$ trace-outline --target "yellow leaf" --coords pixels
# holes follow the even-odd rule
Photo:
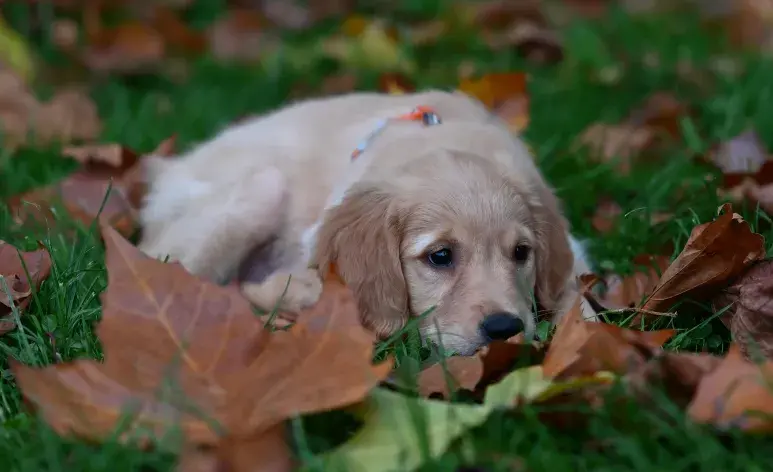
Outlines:
[[[34,75],[34,64],[32,52],[22,36],[15,31],[0,16],[0,63],[13,71],[28,84]]]
[[[351,440],[326,455],[324,459],[324,470],[345,470],[349,472],[385,472],[397,470],[408,472],[420,466],[426,459],[422,445],[426,445],[427,452],[432,458],[441,455],[452,441],[469,429],[484,422],[493,409],[484,405],[453,404],[441,401],[407,397],[384,389],[374,389],[365,404],[365,425]]]

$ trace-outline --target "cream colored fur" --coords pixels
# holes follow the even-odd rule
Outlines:
[[[534,332],[532,309],[534,292],[544,308],[561,315],[573,301],[576,291],[573,274],[587,271],[580,244],[571,239],[557,202],[521,141],[479,103],[460,93],[432,91],[398,96],[358,93],[297,103],[230,128],[176,159],[151,158],[145,170],[150,189],[140,216],[144,230],[140,248],[152,257],[175,259],[194,274],[222,282],[232,280],[246,263],[273,267],[265,279],[242,281],[244,294],[260,308],[271,310],[281,296],[284,310],[297,311],[314,303],[321,293],[320,273],[333,261],[358,298],[364,323],[383,337],[402,327],[412,317],[435,308],[419,325],[423,334],[460,353],[470,352],[484,344],[477,325],[490,312],[507,311],[523,317],[528,336]],[[383,119],[404,114],[419,105],[433,106],[444,123],[426,128],[417,122],[391,123],[354,162],[350,153]],[[426,263],[426,251],[439,244],[453,245],[460,258],[453,270],[439,271]],[[531,259],[524,264],[515,264],[509,255],[517,242],[533,247]]]

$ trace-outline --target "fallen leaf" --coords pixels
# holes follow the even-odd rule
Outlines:
[[[361,69],[408,74],[412,76],[417,66],[400,46],[394,33],[387,23],[382,20],[366,21],[361,32],[350,26],[354,31],[343,31],[326,39],[321,45],[322,54],[337,60],[344,66],[351,69]],[[358,19],[356,26],[360,24]]]
[[[559,379],[593,375],[603,371],[622,375],[639,367],[648,360],[648,356],[660,348],[664,342],[674,334],[674,330],[647,331],[643,332],[625,329],[612,325],[599,322],[590,322],[583,319],[581,308],[582,297],[578,296],[574,306],[560,320],[546,353],[542,366],[547,377]]]
[[[355,8],[352,0],[312,0],[304,2],[275,0],[259,0],[253,2],[260,8],[262,13],[274,24],[282,28],[294,30],[308,28],[321,21],[330,17],[341,16]]]
[[[151,26],[138,21],[129,21],[108,29],[102,26],[89,37],[89,44],[82,54],[82,59],[85,65],[92,71],[106,73],[133,73],[151,70],[160,65],[166,54],[166,43],[162,34]]]
[[[725,30],[727,35],[735,45],[755,50],[769,56],[773,51],[773,7],[769,2],[756,0],[742,0],[735,2],[704,2],[695,3],[702,6],[701,10],[708,24],[718,26]]]
[[[655,388],[662,388],[670,401],[682,408],[686,408],[694,397],[700,383],[706,375],[713,371],[721,363],[721,358],[706,353],[689,353],[661,352],[636,369],[626,374],[624,380],[631,389],[633,394],[643,401],[657,405],[661,400],[653,395]]]
[[[427,452],[430,457],[439,457],[453,441],[470,429],[483,423],[492,410],[488,405],[454,404],[442,401],[408,397],[383,389],[374,389],[362,406],[364,426],[347,442],[323,456],[325,470],[345,470],[349,472],[385,472],[397,470],[409,472],[420,466],[424,457],[422,445],[426,443]]]
[[[773,261],[766,259],[754,265],[736,281],[713,300],[713,305],[716,311],[723,311],[721,318],[732,332],[734,341],[744,356],[754,358],[758,352],[768,358],[773,358],[773,280],[772,276]]]
[[[695,226],[683,250],[666,270],[642,308],[649,311],[658,312],[668,310],[679,298],[701,296],[719,290],[733,278],[741,274],[752,264],[765,256],[764,237],[751,231],[750,227],[739,215],[733,213],[731,204],[725,204],[719,209],[720,214],[714,221]],[[638,323],[641,318],[637,316],[632,320],[633,324]]]
[[[732,187],[738,184],[745,177],[757,173],[768,160],[767,152],[757,133],[753,130],[747,130],[725,142],[720,143],[708,156],[709,160],[725,174],[724,187]]]
[[[635,308],[650,295],[657,285],[662,275],[670,264],[669,258],[664,256],[648,255],[643,254],[634,257],[633,262],[635,270],[632,274],[624,277],[614,274],[607,276],[604,280],[605,290],[603,295],[596,300],[607,309]]]
[[[0,71],[0,123],[2,127],[4,148],[13,149],[26,144],[47,144],[53,141],[65,143],[75,140],[83,140],[94,139],[101,131],[102,126],[96,107],[89,97],[81,90],[73,88],[59,90],[49,102],[41,103],[19,77],[8,71]]]
[[[520,20],[514,22],[509,28],[503,31],[483,31],[482,35],[488,46],[494,50],[513,49],[529,61],[541,64],[549,64],[558,62],[563,59],[563,46],[559,35],[544,25],[530,21]]]
[[[31,301],[32,290],[38,290],[42,282],[49,276],[51,268],[51,260],[48,251],[44,248],[28,252],[17,252],[16,248],[4,241],[0,241],[0,335],[7,333],[15,327],[15,322],[12,315],[12,306],[22,313]],[[10,293],[5,292],[7,288]]]
[[[355,90],[357,86],[358,79],[357,75],[349,73],[341,73],[343,74],[332,75],[325,77],[320,88],[320,92],[322,96],[336,95],[351,92]]]
[[[413,25],[412,24],[407,33],[407,40],[412,44],[416,46],[421,46],[430,45],[436,43],[438,39],[448,34],[451,28],[450,27],[449,22],[442,19],[434,19]]]
[[[138,156],[136,152],[126,147],[113,143],[108,144],[99,144],[67,147],[62,150],[62,155],[72,158],[83,165],[106,165],[110,168],[117,169],[128,168],[136,164]]]
[[[623,123],[617,125],[597,123],[590,126],[579,136],[579,144],[588,148],[592,157],[604,162],[617,160],[617,171],[623,175],[630,173],[633,159],[654,143],[655,133],[651,128]]]
[[[424,397],[430,397],[437,395],[447,399],[451,398],[451,392],[459,388],[473,391],[480,380],[483,373],[483,363],[479,356],[454,356],[445,360],[444,364],[434,364],[421,371],[417,380],[420,395]]]
[[[455,356],[445,359],[444,364],[438,363],[431,365],[420,372],[417,381],[420,395],[427,397],[438,395],[447,399],[451,397],[451,391],[455,391],[460,388],[466,390],[472,391],[482,398],[482,394],[491,385],[499,381],[508,373],[512,371],[514,364],[525,365],[535,364],[541,362],[543,357],[542,346],[537,343],[528,343],[504,341],[494,341],[473,356]]]
[[[540,365],[515,370],[487,389],[482,405],[454,403],[428,399],[408,397],[385,389],[375,389],[358,409],[364,423],[361,429],[347,442],[324,455],[325,470],[337,470],[377,472],[398,470],[409,472],[421,466],[424,459],[438,458],[451,443],[470,429],[482,423],[494,409],[512,409],[524,404],[542,402],[555,396],[593,385],[608,385],[612,377],[604,373],[580,379],[558,382],[546,377]]]
[[[409,79],[403,75],[394,73],[385,73],[380,76],[379,79],[378,89],[383,92],[395,95],[397,95],[415,91],[415,87]]]
[[[618,203],[609,198],[602,198],[596,206],[596,210],[591,220],[591,224],[595,230],[601,233],[607,233],[611,231],[615,228],[617,220],[623,213],[622,209]]]
[[[249,62],[259,60],[266,50],[268,43],[264,28],[264,19],[255,11],[247,9],[234,9],[229,11],[212,24],[208,32],[209,49],[212,55],[217,59],[224,61]]]
[[[740,183],[727,190],[720,188],[717,189],[718,197],[739,204],[747,203],[754,207],[758,207],[769,214],[773,215],[773,182],[762,184],[758,183],[757,180],[767,180],[766,175],[773,175],[773,162],[765,164],[761,170],[753,177],[744,178]],[[735,176],[726,176],[726,178],[730,177],[731,179]]]
[[[702,378],[695,395],[687,410],[688,416],[696,422],[710,424],[721,429],[734,428],[752,432],[773,432],[773,392],[773,365],[770,361],[757,365],[744,359],[740,349],[737,345],[731,345],[728,353],[715,369]]]
[[[477,99],[505,121],[514,132],[522,132],[529,123],[529,100],[527,92],[527,78],[525,73],[496,73],[486,75],[477,79],[463,79],[458,86],[459,90]]]
[[[205,36],[199,32],[192,29],[171,9],[167,6],[161,5],[157,5],[153,11],[151,25],[156,31],[160,33],[164,41],[165,45],[171,49],[176,49],[186,53],[195,54],[202,53],[206,49],[207,43]]]
[[[28,83],[33,79],[35,72],[35,61],[33,53],[30,47],[24,37],[10,27],[3,17],[0,17],[0,62],[4,67],[11,70]]]
[[[642,155],[660,142],[662,135],[677,139],[681,134],[680,120],[689,113],[689,109],[668,92],[658,92],[648,97],[642,104],[632,110],[626,118],[619,124],[594,123],[580,135],[578,143],[590,150],[592,156],[602,162],[617,161],[617,171],[623,175],[628,175],[632,166]]]
[[[284,424],[279,424],[253,437],[241,438],[225,437],[220,443],[217,448],[189,446],[181,452],[177,470],[184,472],[210,472],[217,471],[250,472],[259,467],[261,472],[291,472],[298,469],[293,452],[289,446],[286,433],[287,429]],[[261,460],[256,463],[256,457]]]
[[[63,153],[83,163],[82,168],[58,182],[11,198],[8,203],[18,224],[40,222],[47,225],[55,219],[50,207],[61,203],[72,217],[83,224],[90,225],[98,217],[113,226],[125,235],[131,235],[136,229],[136,219],[140,203],[145,191],[145,184],[142,175],[141,162],[149,156],[139,157],[137,152],[117,144],[99,144],[64,148]],[[170,154],[175,140],[174,136],[161,143],[150,155],[161,156]]]
[[[110,227],[103,227],[109,285],[103,296],[103,317],[96,330],[104,351],[105,363],[84,359],[37,369],[12,362],[12,369],[23,395],[37,407],[52,427],[61,434],[70,433],[98,440],[111,433],[126,410],[135,414],[132,424],[153,435],[163,434],[167,428],[178,425],[189,445],[223,447],[250,442],[252,449],[235,448],[240,456],[228,458],[257,468],[265,457],[254,455],[265,449],[252,441],[295,415],[338,408],[360,401],[390,371],[391,361],[372,366],[373,335],[361,326],[353,295],[335,276],[327,278],[319,304],[299,314],[299,322],[289,330],[272,332],[264,328],[236,286],[218,286],[190,275],[177,263],[168,264],[146,257]],[[276,436],[270,435],[264,438],[276,444]],[[271,461],[282,459],[270,454]]]
[[[681,128],[680,123],[683,118],[690,113],[689,108],[672,94],[664,91],[660,91],[648,96],[640,106],[632,110],[626,119],[626,122],[634,126],[646,126],[658,132],[664,132],[672,137],[676,138],[681,135]]]

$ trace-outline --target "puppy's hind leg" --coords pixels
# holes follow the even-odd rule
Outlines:
[[[185,268],[193,273],[221,283],[228,281],[235,276],[240,263],[252,248],[275,237],[284,225],[284,217],[288,203],[288,194],[285,178],[277,168],[268,168],[257,174],[243,179],[233,188],[228,188],[224,198],[218,195],[212,195],[202,200],[198,208],[189,212],[198,211],[193,215],[185,217],[190,221],[175,222],[177,228],[173,233],[194,231],[199,234],[179,234],[180,238],[186,241],[185,247],[179,249],[178,259]]]

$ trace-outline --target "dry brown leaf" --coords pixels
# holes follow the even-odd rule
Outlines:
[[[145,185],[141,177],[141,162],[145,157],[139,158],[136,152],[119,145],[107,144],[66,148],[64,152],[85,164],[82,168],[57,183],[13,197],[8,203],[18,224],[34,222],[53,222],[53,215],[50,210],[51,206],[60,202],[72,217],[84,224],[89,225],[98,217],[103,221],[113,226],[126,236],[132,234],[136,228],[136,219],[140,201],[145,191]],[[173,137],[164,141],[151,155],[163,156],[170,153],[175,141]]]
[[[82,55],[83,62],[91,70],[97,72],[134,73],[151,70],[159,65],[165,57],[167,50],[164,35],[151,26],[138,21],[130,21],[109,29],[101,27],[96,31],[89,35],[89,43]]]
[[[251,472],[259,470],[261,472],[290,472],[296,470],[297,466],[287,441],[285,425],[280,424],[254,437],[242,438],[224,438],[217,448],[206,448],[191,446],[182,451],[177,469],[180,472],[213,472],[218,471]],[[261,458],[257,464],[255,458]]]
[[[481,397],[487,387],[495,383],[512,370],[515,363],[523,366],[540,363],[544,353],[540,343],[524,343],[521,335],[510,340],[504,341],[494,341],[473,356],[454,356],[445,360],[445,366],[441,364],[434,364],[421,371],[418,378],[419,393],[424,396],[439,395],[446,399],[450,398],[449,385],[454,391],[459,388],[471,391]]]
[[[320,88],[320,92],[324,96],[336,95],[350,92],[356,89],[358,79],[357,75],[349,73],[343,73],[341,74],[328,76],[324,79]]]
[[[631,161],[654,142],[655,134],[651,128],[636,125],[624,124],[615,125],[598,123],[592,125],[583,132],[579,138],[579,143],[589,149],[591,156],[605,162],[618,159],[617,171],[626,176],[631,171]]]
[[[508,123],[510,129],[517,133],[523,131],[529,124],[529,98],[527,92],[527,77],[525,73],[496,73],[486,75],[478,79],[463,79],[458,86],[459,90],[477,99]]]
[[[771,360],[758,365],[744,359],[740,349],[737,345],[732,345],[726,356],[715,369],[702,378],[695,395],[687,410],[688,416],[697,422],[711,424],[719,428],[738,428],[745,431],[768,432],[773,431],[773,367]]]
[[[636,126],[646,126],[660,132],[664,132],[673,137],[679,137],[681,133],[680,122],[682,118],[690,113],[689,108],[683,103],[670,93],[661,91],[648,96],[646,100],[638,107],[631,111],[626,120],[627,123]]]
[[[624,329],[616,326],[598,322],[589,322],[582,319],[581,300],[579,295],[574,305],[570,310],[558,323],[555,334],[549,345],[542,364],[545,375],[552,378],[563,378],[592,375],[602,371],[608,371],[622,375],[635,370],[645,363],[647,359],[643,350],[653,351],[659,349],[665,341],[674,334],[675,330],[665,330],[645,332]]]
[[[718,189],[718,196],[723,199],[727,199],[735,203],[743,204],[747,203],[755,207],[757,206],[769,214],[773,215],[773,183],[761,184],[757,182],[752,178],[746,178],[737,185],[727,190]],[[773,164],[770,168],[773,169]]]
[[[588,127],[580,136],[578,143],[588,148],[593,157],[603,162],[617,160],[617,171],[625,176],[630,172],[632,164],[646,151],[659,143],[659,139],[662,135],[673,137],[680,137],[680,119],[689,112],[688,108],[668,92],[658,92],[648,97],[641,105],[632,110],[623,122],[618,124],[595,123]]]
[[[597,297],[597,301],[607,309],[619,309],[636,307],[649,296],[657,285],[663,273],[671,263],[667,257],[641,254],[633,258],[633,262],[637,269],[634,273],[624,277],[614,274],[607,276],[604,280],[606,289],[602,297]]]
[[[16,248],[4,241],[0,241],[0,335],[7,333],[15,327],[15,323],[12,317],[12,306],[15,306],[21,314],[31,301],[32,291],[38,289],[43,281],[49,276],[51,268],[51,260],[48,251],[44,248],[28,252],[17,252]],[[6,286],[10,293],[10,297],[6,290]]]
[[[84,91],[74,88],[59,90],[49,102],[42,103],[33,95],[21,79],[10,71],[0,71],[0,125],[2,126],[4,147],[11,149],[28,143],[45,144],[55,141],[66,143],[75,140],[85,140],[94,139],[101,131],[102,125],[95,105]]]
[[[700,225],[694,228],[683,250],[666,270],[657,286],[642,307],[645,310],[659,312],[667,310],[678,300],[687,296],[699,296],[718,291],[733,278],[741,274],[752,264],[765,256],[764,238],[760,235],[752,232],[748,224],[739,215],[733,213],[731,204],[725,204],[720,209],[720,214],[714,221]],[[636,317],[631,323],[638,323],[640,318]]]
[[[296,415],[337,408],[359,401],[390,372],[391,360],[376,366],[372,365],[373,335],[361,326],[353,294],[334,276],[326,278],[320,303],[299,314],[299,322],[287,331],[269,332],[253,314],[251,306],[235,286],[219,286],[192,276],[177,263],[166,264],[145,256],[110,227],[103,227],[109,285],[103,296],[103,317],[96,331],[104,349],[105,363],[83,360],[36,369],[14,362],[12,368],[23,395],[36,406],[55,430],[97,440],[110,434],[127,408],[136,414],[134,425],[157,436],[173,425],[178,425],[190,445],[222,447],[225,455],[233,447],[229,460],[259,468],[262,447],[240,447]],[[277,442],[275,434],[263,439]],[[282,458],[267,456],[274,462]]]
[[[289,1],[275,0],[248,0],[240,2],[247,6],[258,9],[275,25],[283,28],[296,30],[310,27],[320,21],[331,17],[342,16],[352,10],[354,6],[352,0],[313,0],[300,2],[296,0]]]
[[[733,335],[734,341],[738,346],[744,356],[753,358],[758,352],[766,357],[773,358],[773,260],[768,259],[758,263],[753,266],[719,296],[713,302],[715,310],[725,310],[721,318],[730,329]]]
[[[720,144],[709,154],[708,159],[725,174],[724,186],[728,188],[736,185],[745,177],[757,173],[768,160],[767,152],[757,133],[753,130],[748,130]]]
[[[596,206],[596,210],[591,220],[591,224],[595,230],[601,233],[607,233],[611,231],[615,228],[617,220],[623,213],[622,209],[617,202],[609,198],[602,198]]]
[[[402,94],[415,91],[415,86],[408,78],[401,74],[395,73],[384,73],[379,78],[378,88],[380,91],[395,95]]]
[[[483,31],[483,37],[489,47],[495,50],[510,48],[514,49],[522,56],[528,60],[540,64],[549,64],[558,62],[563,59],[563,46],[559,34],[535,22],[518,20],[505,31]]]
[[[702,379],[719,365],[721,358],[703,353],[687,353],[661,352],[637,369],[627,374],[624,378],[627,384],[639,398],[653,402],[653,386],[662,387],[669,399],[681,408],[685,408],[691,401]]]
[[[126,169],[132,166],[136,163],[138,156],[136,152],[124,146],[114,143],[108,144],[99,144],[65,147],[62,151],[62,155],[69,157],[86,166],[91,165],[106,165],[110,168],[115,169]]]
[[[209,50],[215,58],[225,61],[255,61],[261,58],[267,46],[267,41],[264,26],[265,21],[261,15],[252,10],[243,9],[230,10],[213,24],[208,32]]]
[[[163,38],[166,46],[171,49],[178,50],[188,53],[200,53],[204,51],[206,47],[206,39],[203,34],[190,28],[169,6],[158,5],[153,9],[152,18],[150,24]]]
[[[721,27],[736,45],[754,49],[769,55],[773,52],[773,4],[764,0],[740,0],[733,2],[695,2],[701,9],[704,17],[709,25]]]
[[[463,389],[473,391],[480,380],[483,373],[483,362],[480,356],[454,356],[445,360],[445,365],[439,364],[434,364],[421,371],[417,380],[419,394],[426,397],[439,395],[447,399],[451,397],[451,390]]]

